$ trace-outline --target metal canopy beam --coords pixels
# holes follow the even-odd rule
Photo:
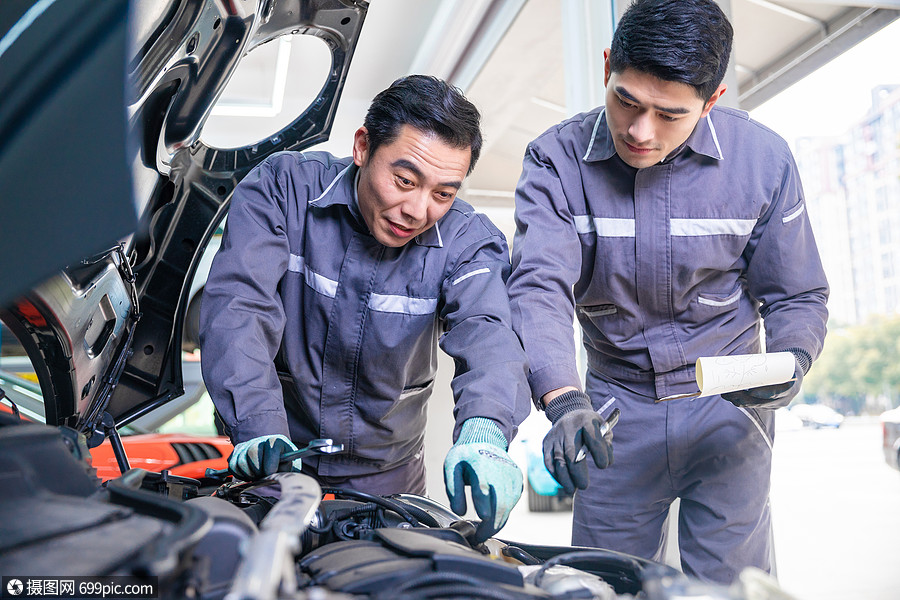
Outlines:
[[[900,0],[879,0],[874,2],[862,0],[791,0],[791,4],[810,4],[844,6],[851,6],[867,8],[895,8],[900,9]]]
[[[851,8],[826,24],[825,31],[809,36],[780,58],[756,72],[751,80],[740,87],[739,94],[739,106],[745,110],[752,110],[779,93],[900,17],[900,10],[872,7],[866,8]]]
[[[409,69],[409,73],[428,73],[439,77],[464,90],[468,89],[515,19],[526,0],[446,0],[440,5],[421,46]]]

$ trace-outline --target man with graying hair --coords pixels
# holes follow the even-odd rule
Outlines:
[[[813,235],[795,162],[784,140],[740,111],[715,106],[727,88],[723,82],[732,46],[732,26],[713,0],[636,0],[623,15],[605,57],[606,104],[554,126],[528,145],[516,194],[517,231],[513,246],[513,272],[508,282],[513,322],[528,355],[531,393],[553,424],[544,441],[544,461],[562,485],[574,493],[573,544],[597,546],[661,561],[664,555],[670,504],[680,497],[678,536],[683,571],[705,580],[730,583],[744,567],[753,566],[775,573],[769,495],[775,408],[788,405],[824,344],[828,288]],[[658,399],[697,391],[694,364],[699,357],[760,353],[762,324],[767,352],[790,352],[795,360],[794,378],[786,383],[703,398]],[[583,389],[577,370],[572,317],[579,320],[588,367]],[[604,420],[618,407],[620,415],[613,437],[600,434]]]
[[[425,493],[424,445],[426,403],[433,390],[438,345],[454,359],[455,441],[444,462],[445,481],[452,508],[459,514],[466,512],[465,486],[470,487],[474,507],[482,520],[475,537],[482,541],[503,527],[523,488],[522,473],[505,451],[530,408],[524,353],[511,327],[505,282],[510,270],[507,242],[492,222],[455,196],[477,161],[482,143],[479,111],[455,88],[434,77],[415,75],[397,80],[373,100],[363,124],[355,133],[352,157],[339,158],[324,152],[285,152],[270,157],[251,172],[235,190],[220,251],[215,258],[204,293],[201,316],[203,374],[213,400],[235,447],[228,466],[239,479],[256,480],[280,470],[301,469],[329,487],[344,487],[375,494]],[[283,455],[320,437],[344,444],[344,453],[286,460]]]

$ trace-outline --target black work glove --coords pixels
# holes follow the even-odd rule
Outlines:
[[[553,425],[543,440],[544,464],[556,480],[570,495],[577,489],[586,489],[589,483],[588,466],[585,460],[578,460],[580,451],[584,448],[590,453],[596,466],[602,469],[613,464],[612,437],[611,431],[604,438],[600,430],[605,421],[593,408],[588,395],[582,392],[574,390],[562,394],[551,401],[546,408],[546,413]]]
[[[776,384],[721,394],[722,398],[739,407],[748,407],[767,410],[774,410],[788,405],[795,396],[799,393],[805,372],[808,371],[811,361],[808,355],[805,351],[797,349],[788,350],[794,355],[795,363],[794,376],[792,380],[781,384]]]

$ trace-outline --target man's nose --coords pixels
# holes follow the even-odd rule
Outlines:
[[[630,124],[628,132],[637,145],[652,141],[654,136],[654,130],[650,114],[640,114]]]
[[[402,207],[402,214],[412,222],[411,224],[419,225],[426,219],[429,202],[429,195],[424,191],[418,191],[408,196]]]

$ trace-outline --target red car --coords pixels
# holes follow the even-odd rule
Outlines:
[[[171,474],[204,481],[206,468],[219,469],[227,468],[227,459],[234,447],[226,436],[210,436],[173,433],[145,433],[147,434],[122,435],[121,438],[130,467],[155,472],[167,471]],[[119,477],[121,473],[110,439],[106,439],[97,447],[90,449],[91,463],[98,477],[104,481]],[[0,372],[0,381],[13,383],[24,391],[40,391],[36,385],[32,390],[27,381],[9,373]],[[0,403],[0,412],[14,414],[13,410],[7,403]],[[35,421],[24,414],[20,418],[29,421]]]

